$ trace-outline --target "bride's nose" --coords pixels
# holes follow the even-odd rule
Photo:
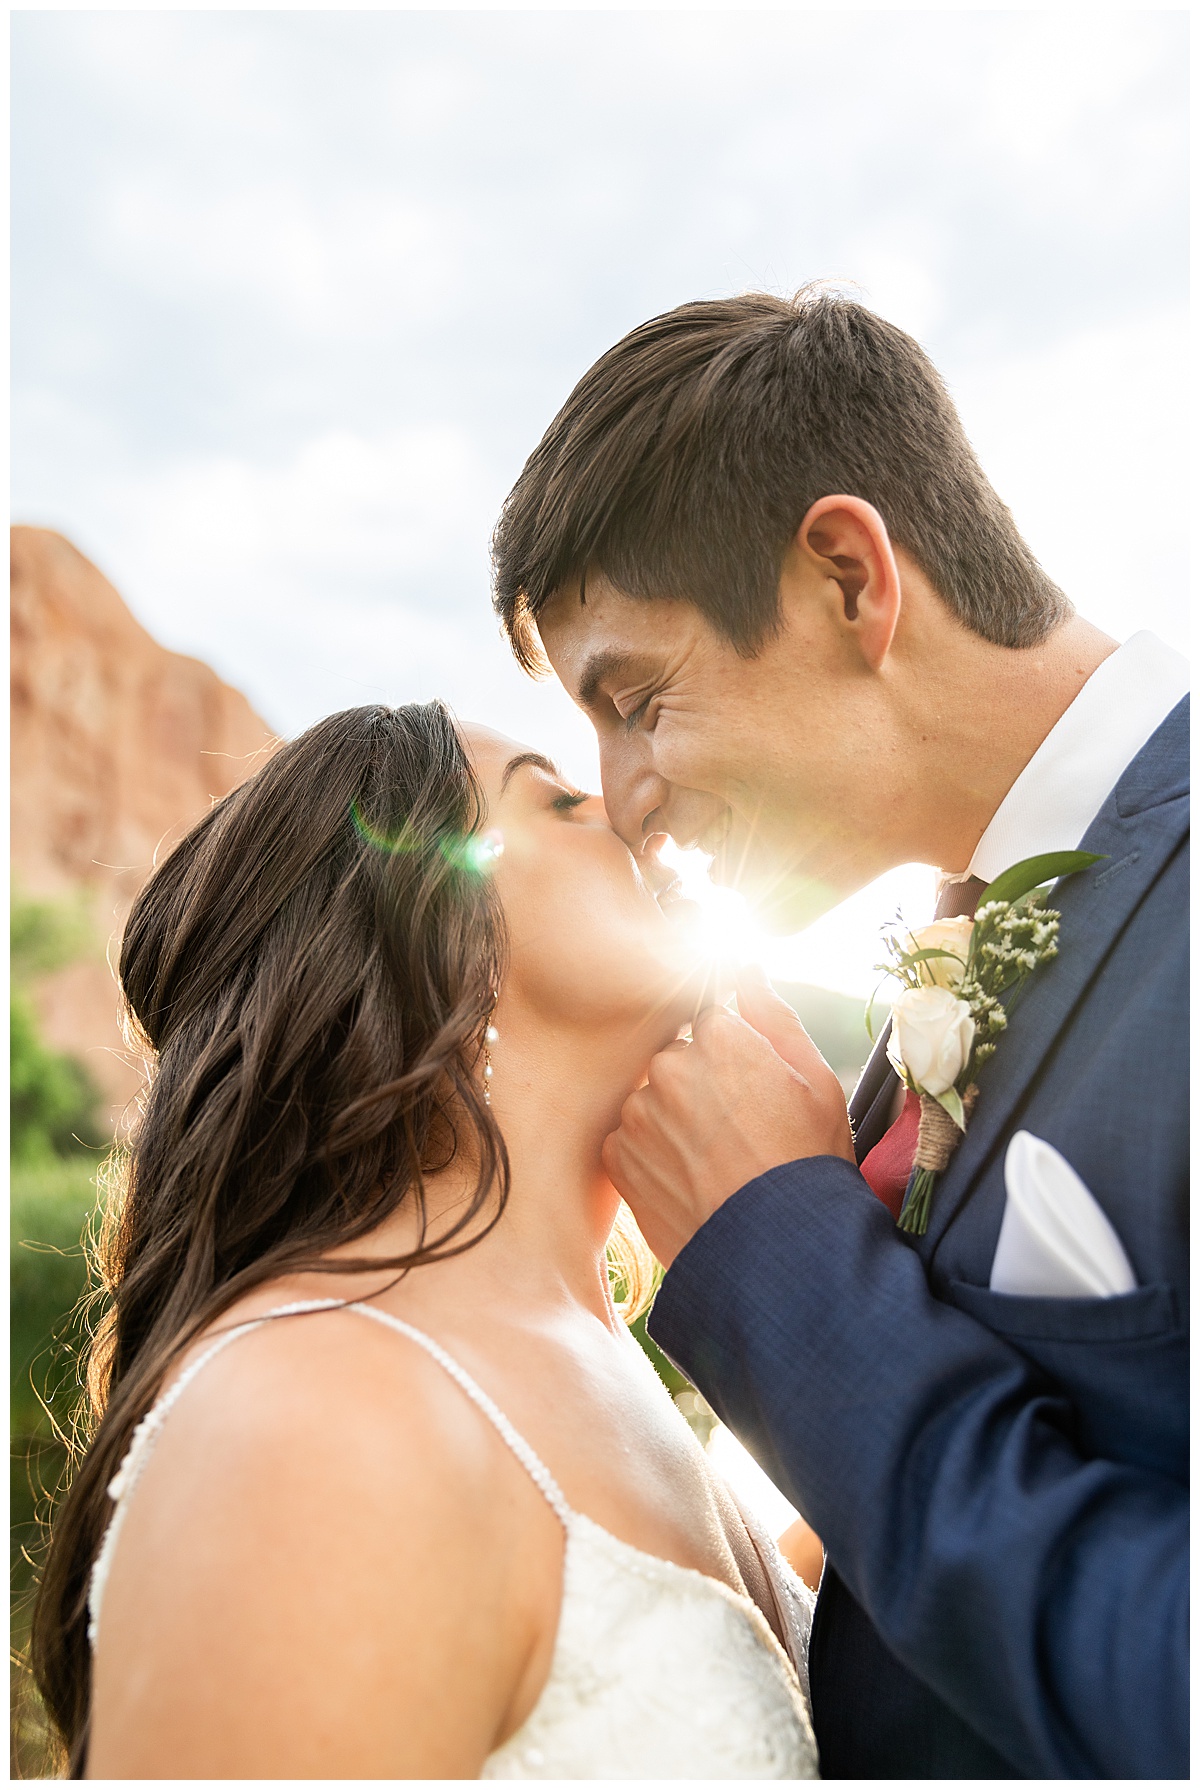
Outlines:
[[[660,853],[669,836],[666,832],[656,832],[647,836],[637,860],[643,878],[653,894],[657,897],[676,880],[677,872],[661,860]]]
[[[602,826],[608,830],[612,830],[610,819],[602,796],[598,794],[590,796],[580,806],[576,812],[592,823]]]

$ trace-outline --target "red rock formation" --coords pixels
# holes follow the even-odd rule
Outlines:
[[[16,526],[11,536],[11,844],[14,881],[29,894],[53,896],[85,890],[100,939],[95,961],[74,964],[48,978],[39,991],[39,1006],[49,1042],[82,1055],[117,1112],[137,1089],[141,1071],[124,1056],[117,1028],[115,987],[102,947],[114,948],[131,901],[157,858],[218,798],[241,782],[271,748],[274,736],[245,700],[201,661],[165,650],[136,622],[111,584],[65,538],[46,530]]]

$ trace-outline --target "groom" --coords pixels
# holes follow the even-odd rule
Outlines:
[[[787,1007],[751,975],[739,987],[739,1017],[709,1008],[688,1044],[663,1051],[606,1147],[607,1168],[667,1269],[650,1329],[811,1522],[827,1551],[811,1650],[812,1699],[824,1775],[838,1777],[1187,1776],[1187,1118],[1188,716],[1185,663],[1148,632],[1120,647],[1078,616],[1034,559],[977,463],[938,375],[913,340],[851,301],[816,293],[688,304],[633,331],[585,374],[521,474],[496,531],[497,604],[517,656],[532,670],[545,658],[597,728],[609,816],[638,854],[666,835],[717,854],[715,868],[785,931],[901,862],[941,866],[944,912],[972,913],[980,889],[1016,860],[1080,846],[1103,860],[1055,888],[1060,951],[1032,973],[980,1085],[965,1137],[936,1185],[927,1233],[910,1237],[895,1224],[916,1145],[911,1102],[877,1050],[847,1112],[835,1079]],[[1114,1233],[1123,1291],[1088,1282],[1088,1236]],[[1058,1254],[1033,1232],[1014,1248],[1023,1210],[1047,1194]],[[1155,587],[1153,516],[1142,511],[1148,616]]]

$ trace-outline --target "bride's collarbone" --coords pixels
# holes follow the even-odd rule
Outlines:
[[[442,1347],[492,1400],[549,1470],[571,1508],[634,1549],[717,1580],[757,1603],[774,1627],[776,1619],[768,1581],[738,1513],[648,1361],[627,1333],[613,1335],[584,1313],[574,1320],[528,1312],[497,1318],[428,1300],[405,1298],[402,1291],[371,1302]],[[377,1445],[385,1473],[396,1412],[403,1412],[409,1434],[421,1433],[418,1471],[436,1486],[450,1466],[458,1489],[488,1498],[499,1483],[509,1494],[489,1511],[489,1524],[512,1522],[511,1542],[528,1562],[527,1603],[549,1616],[561,1577],[561,1538],[540,1491],[489,1422],[438,1362],[407,1338],[351,1312],[327,1312],[269,1325],[229,1352],[208,1390],[235,1421],[238,1405],[293,1407],[299,1424],[348,1421],[352,1407],[361,1423],[379,1422]],[[305,1286],[266,1292],[224,1319],[227,1326],[313,1293]],[[189,1397],[221,1366],[215,1361]]]
[[[519,1347],[516,1360],[492,1358],[489,1390],[555,1477],[570,1507],[622,1542],[641,1552],[721,1581],[737,1594],[750,1596],[775,1626],[774,1603],[759,1558],[736,1508],[650,1364],[629,1336],[598,1339],[583,1325],[581,1342],[565,1339],[527,1351]]]
[[[723,1581],[733,1590],[769,1604],[757,1558],[728,1494],[723,1493],[688,1427],[641,1349],[626,1330],[611,1331],[590,1312],[474,1307],[460,1297],[431,1298],[432,1280],[420,1287],[412,1282],[377,1302],[390,1315],[411,1324],[446,1350],[495,1404],[549,1470],[570,1507],[633,1548]],[[423,1393],[485,1433],[493,1428],[451,1378],[416,1348],[392,1336],[413,1372],[420,1374]],[[505,1477],[518,1485],[529,1477],[514,1458]]]

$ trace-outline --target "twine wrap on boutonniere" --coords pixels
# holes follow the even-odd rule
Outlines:
[[[1086,870],[1102,855],[1076,851],[1044,854],[1014,864],[984,890],[973,918],[962,916],[934,922],[922,928],[884,933],[890,958],[875,967],[903,985],[893,1005],[887,1055],[904,1085],[920,1097],[920,1120],[913,1174],[898,1224],[906,1232],[923,1235],[928,1225],[934,1183],[947,1166],[965,1131],[978,1095],[975,1073],[994,1054],[1018,990],[1034,968],[1057,955],[1060,914],[1045,903],[1050,882]]]

